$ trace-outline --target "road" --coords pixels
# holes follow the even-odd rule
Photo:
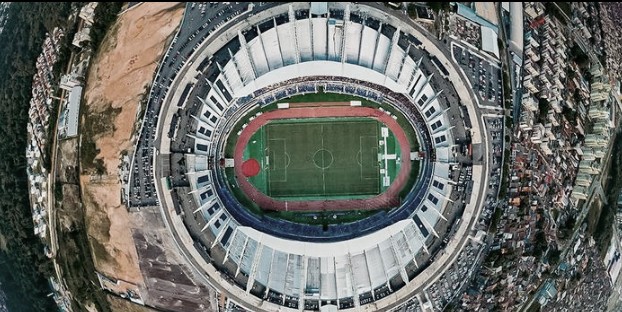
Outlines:
[[[171,44],[156,71],[156,75],[149,94],[148,101],[139,133],[139,137],[131,161],[129,185],[129,207],[154,206],[159,203],[154,191],[154,179],[152,168],[153,151],[157,125],[163,103],[170,92],[174,80],[185,72],[182,68],[196,60],[196,57],[199,47],[205,46],[205,40],[212,41],[225,31],[226,23],[230,23],[234,20],[241,20],[279,4],[280,3],[265,3],[260,6],[255,3],[249,11],[249,2],[231,2],[226,4],[222,3],[214,3],[206,4],[206,8],[203,14],[198,5],[187,4],[181,24]],[[212,61],[217,62],[218,58]]]
[[[56,277],[60,286],[60,292],[64,298],[69,298],[71,294],[68,294],[61,269],[56,258],[58,248],[57,219],[56,221],[57,213],[55,195],[57,171],[59,165],[58,152],[59,148],[58,135],[58,124],[62,110],[64,100],[67,95],[67,91],[61,89],[61,94],[57,111],[56,123],[50,126],[49,131],[52,131],[51,151],[52,153],[50,161],[50,171],[48,174],[48,186],[47,190],[48,198],[48,225],[50,236],[50,252]],[[71,52],[67,67],[63,73],[70,73],[76,56],[74,52]],[[78,29],[82,28],[84,24],[83,20],[79,19]],[[72,311],[71,305],[67,305],[68,311]]]

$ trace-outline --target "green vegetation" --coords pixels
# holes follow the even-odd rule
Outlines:
[[[385,104],[382,105],[357,96],[333,93],[311,93],[307,94],[294,96],[280,101],[286,103],[315,102],[338,102],[361,101],[362,106],[367,107],[379,108],[381,107],[397,117],[397,121],[404,131],[407,137],[409,138],[411,146],[411,150],[418,151],[419,147],[415,131],[410,123],[406,119],[403,114],[391,105]]]
[[[505,126],[508,130],[509,128],[510,133],[513,131],[514,127],[514,121],[512,116],[507,116],[506,114],[505,119]],[[511,142],[509,135],[508,135],[505,141],[506,144],[510,144]]]
[[[267,216],[289,220],[295,222],[310,224],[321,224],[324,226],[331,224],[341,224],[358,220],[378,212],[378,210],[368,211],[320,212],[309,213],[264,211],[252,201],[237,187],[237,182],[233,168],[226,168],[225,174],[231,188],[232,193],[236,196],[242,205],[246,206],[251,212],[260,216]],[[381,107],[396,117],[398,123],[404,131],[410,142],[411,151],[419,151],[419,146],[416,133],[412,126],[399,110],[388,104],[379,104],[360,97],[350,95],[331,93],[326,93],[321,90],[316,93],[295,96],[278,101],[282,103],[321,102],[348,102],[354,100],[361,101],[362,105],[366,107],[380,108]],[[226,157],[232,157],[237,139],[237,132],[242,129],[243,120],[234,125],[230,133],[230,137],[227,141],[225,147],[225,153]],[[411,189],[416,182],[419,176],[420,165],[418,161],[413,161],[411,173],[407,182],[400,195],[403,199]],[[263,107],[257,107],[250,111],[247,116],[253,115],[260,111],[263,112],[271,111],[276,109],[276,103]],[[262,136],[254,135],[249,142],[255,141]],[[244,158],[249,158],[250,153],[247,148]],[[399,151],[399,146],[395,142],[395,149]],[[252,156],[260,160],[261,156]],[[261,173],[260,174],[254,178],[260,177]],[[253,183],[253,178],[251,178],[251,183]]]
[[[382,213],[378,210],[352,210],[348,211],[324,211],[313,213],[306,213],[286,211],[266,211],[265,215],[270,217],[287,220],[292,222],[327,226],[333,224],[342,224],[354,222],[371,216],[377,213]]]
[[[615,220],[615,215],[618,209],[617,203],[619,194],[622,189],[622,135],[617,132],[611,154],[610,165],[607,182],[604,191],[607,196],[607,203],[603,204],[599,219],[594,234],[594,238],[597,244],[601,258],[605,255],[611,239],[612,234],[612,227]]]
[[[237,133],[241,130],[243,125],[248,122],[248,117],[246,119],[239,121],[235,124],[230,132],[229,138],[225,144],[225,157],[232,158],[237,140]],[[273,103],[263,107],[258,106],[250,111],[245,115],[249,117],[254,115],[259,112],[267,112],[272,111],[277,109],[277,103]]]
[[[488,230],[489,230],[490,233],[497,233],[497,226],[499,223],[503,214],[503,209],[500,207],[496,207]]]
[[[533,255],[537,258],[540,258],[545,250],[546,250],[548,245],[544,231],[540,230],[536,230],[538,231],[535,234],[534,251]]]
[[[241,204],[247,208],[253,213],[261,217],[266,216],[277,219],[282,219],[297,223],[327,226],[331,224],[342,224],[357,221],[368,217],[376,213],[382,212],[378,210],[356,210],[333,212],[321,212],[305,213],[297,212],[275,211],[266,211],[262,209],[246,196],[246,195],[237,185],[233,168],[225,168],[225,174],[228,182],[231,187],[231,191]]]
[[[573,45],[570,49],[568,55],[569,60],[572,61],[576,62],[579,67],[584,70],[588,67],[589,67],[589,63],[590,61],[589,57],[577,44],[573,44]]]
[[[509,185],[510,177],[509,178],[510,170],[510,149],[509,147],[504,149],[503,169],[502,170],[501,183],[499,191],[498,199],[502,200],[506,197]]]
[[[97,311],[110,311],[110,307],[106,297],[109,295],[96,284],[97,279],[91,249],[96,255],[101,256],[103,248],[96,240],[89,240],[84,222],[85,218],[83,209],[78,209],[76,219],[79,220],[70,231],[59,231],[58,235],[59,245],[59,253],[58,262],[63,272],[67,286],[73,297],[72,304],[73,311],[83,311],[88,310],[86,305],[92,303]],[[115,131],[113,121],[120,112],[122,108],[113,108],[110,104],[102,112],[91,112],[86,105],[86,101],[82,100],[80,109],[81,117],[80,129],[81,137],[81,144],[79,153],[81,171],[98,174],[106,174],[102,159],[96,159],[99,152],[95,144],[97,136]],[[123,3],[106,3],[99,3],[94,12],[94,24],[91,29],[91,39],[90,46],[95,54],[99,53],[100,47],[104,37],[116,20]],[[90,247],[90,242],[94,243]]]
[[[427,2],[427,5],[434,11],[438,13],[440,10],[449,11],[450,7],[450,3],[448,2],[441,1],[437,2]]]
[[[69,64],[71,53],[76,52],[77,48],[71,44],[78,27],[78,23],[68,20],[61,26],[65,31],[65,35],[59,42],[59,50],[57,60],[53,67],[52,76],[58,81],[63,74]],[[60,99],[52,99],[52,103],[48,123],[51,126],[47,136],[48,142],[53,142],[55,136],[57,132],[53,128],[57,123],[60,104]],[[43,159],[43,166],[49,171],[51,168],[52,144],[46,144]],[[57,85],[53,87],[53,93],[60,97],[60,89]],[[79,8],[83,5],[79,4]]]
[[[503,65],[502,75],[503,83],[503,90],[504,108],[507,110],[511,109],[512,103],[512,90],[510,78],[507,68],[504,63]]]
[[[546,122],[546,118],[547,118],[550,107],[548,100],[543,98],[540,98],[538,103],[539,111],[538,121],[541,123],[545,124]]]
[[[92,40],[90,42],[92,50],[97,53],[105,35],[110,28],[116,20],[118,15],[121,11],[124,2],[100,2],[98,6],[94,9],[94,22],[92,26],[90,35]]]
[[[6,239],[6,249],[0,249],[0,280],[2,288],[7,295],[7,303],[9,311],[55,311],[56,307],[51,297],[47,297],[51,290],[46,280],[53,272],[51,261],[43,255],[44,246],[40,239],[35,236],[30,207],[27,186],[25,149],[27,145],[26,134],[29,104],[36,59],[42,51],[41,46],[47,32],[51,32],[56,26],[64,26],[72,7],[72,3],[22,3],[14,2],[7,10],[8,17],[0,36],[0,113],[0,203],[0,235]]]
[[[420,161],[411,161],[411,166],[412,164],[410,175],[409,173],[408,179],[406,183],[400,192],[399,197],[400,195],[400,201],[407,196],[418,179],[419,178],[420,170],[420,165],[421,165]]]
[[[115,108],[108,106],[103,112],[99,113],[91,112],[85,102],[86,101],[82,101],[80,111],[85,121],[80,126],[80,131],[82,139],[80,154],[81,170],[84,172],[88,172],[92,170],[97,174],[101,175],[107,173],[102,159],[95,159],[99,153],[99,150],[96,146],[95,141],[98,136],[108,133],[113,133],[115,129],[113,121],[120,112],[121,112],[122,108]]]
[[[342,195],[375,195],[380,193],[380,180],[378,160],[378,139],[379,125],[377,121],[370,119],[334,118],[322,119],[304,119],[304,123],[294,120],[281,120],[269,123],[264,128],[267,153],[260,151],[254,156],[268,168],[268,188],[262,191],[271,197],[307,196],[323,198]],[[268,164],[264,159],[269,156]]]
[[[340,102],[361,101],[372,102],[363,98],[355,96],[344,94],[333,93],[321,92],[316,93],[311,93],[300,95],[293,96],[289,98],[284,99],[278,102],[287,103],[296,103],[307,102],[311,103],[316,102]]]
[[[562,114],[566,119],[568,122],[574,126],[578,125],[577,124],[577,114],[576,110],[574,110],[566,106],[565,105],[562,109]]]
[[[99,151],[96,147],[95,142],[95,136],[106,133],[108,131],[114,131],[114,126],[112,122],[121,110],[121,108],[114,109],[111,106],[100,114],[94,114],[89,112],[84,100],[81,104],[80,110],[83,121],[80,126],[80,131],[82,138],[80,154],[81,170],[86,171],[93,170],[100,175],[106,173],[105,168],[101,159],[95,159]],[[123,2],[100,2],[94,11],[94,22],[91,28],[91,38],[90,45],[95,54],[99,53],[100,46],[106,34],[110,30],[123,6]]]
[[[407,12],[409,17],[413,19],[416,19],[418,16],[416,10],[417,8],[415,4],[411,2],[409,2],[407,6]]]
[[[106,298],[107,293],[99,287],[95,273],[94,263],[89,246],[89,242],[83,222],[84,218],[82,209],[78,209],[78,212],[81,216],[78,223],[72,231],[58,231],[59,250],[58,263],[61,268],[65,280],[74,300],[71,301],[72,307],[74,311],[87,311],[86,305],[92,303],[97,307],[97,311],[105,312],[110,311]],[[102,250],[103,246],[93,246],[94,251]],[[97,239],[90,240],[97,244]]]
[[[526,312],[540,312],[541,310],[541,306],[539,302],[534,300],[535,301],[532,301],[531,305],[527,308]]]
[[[567,21],[566,17],[572,17],[571,10],[569,2],[544,2],[545,10],[546,14],[551,14],[558,19],[562,23],[566,25]]]

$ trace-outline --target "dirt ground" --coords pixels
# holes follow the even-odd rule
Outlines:
[[[59,154],[61,159],[60,163],[60,167],[58,169],[59,182],[64,184],[68,183],[77,185],[79,183],[78,174],[79,169],[78,168],[79,164],[78,159],[78,137],[59,141],[60,152]]]
[[[138,264],[138,259],[131,232],[132,225],[126,207],[121,203],[120,196],[121,185],[118,178],[118,169],[121,153],[132,148],[131,137],[140,101],[153,77],[159,61],[165,50],[167,42],[171,39],[181,21],[184,5],[179,3],[143,3],[128,11],[120,17],[102,44],[100,53],[94,60],[88,75],[84,98],[90,114],[94,114],[119,110],[113,117],[111,130],[95,134],[93,138],[100,153],[95,157],[102,160],[107,172],[102,176],[81,175],[82,197],[87,216],[86,221],[97,270],[108,276],[134,283],[144,285]]]
[[[113,295],[110,295],[107,297],[112,311],[135,312],[156,312],[158,311],[145,306],[141,306],[133,303],[128,300],[124,299],[118,297]]]

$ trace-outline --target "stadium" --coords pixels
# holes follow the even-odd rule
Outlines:
[[[244,308],[254,311],[364,311],[389,310],[415,297],[452,262],[477,218],[483,199],[478,190],[486,185],[487,167],[473,160],[470,144],[477,145],[480,155],[487,155],[487,146],[469,92],[459,92],[462,118],[455,120],[448,118],[449,105],[442,100],[443,91],[435,79],[452,81],[457,91],[470,89],[443,66],[449,66],[445,55],[434,55],[420,31],[383,11],[362,4],[334,3],[285,3],[231,23],[209,36],[191,56],[163,100],[164,107],[158,120],[158,157],[154,165],[157,194],[163,213],[183,255],[194,265],[195,273]],[[457,141],[468,138],[470,163],[465,167],[457,158]],[[422,66],[422,59],[434,57],[435,74]]]

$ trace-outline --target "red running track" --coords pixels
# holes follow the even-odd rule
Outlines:
[[[234,157],[236,178],[242,191],[252,200],[265,210],[294,211],[348,210],[371,210],[399,206],[399,193],[407,181],[411,169],[410,152],[410,146],[407,136],[397,122],[389,115],[377,109],[366,107],[319,107],[317,108],[296,108],[282,109],[261,114],[247,124],[240,135],[235,147]],[[401,147],[401,157],[402,161],[400,171],[394,181],[385,192],[374,197],[365,199],[333,200],[287,201],[277,200],[266,195],[253,186],[243,174],[242,167],[243,161],[243,152],[251,137],[256,131],[271,120],[278,119],[305,118],[314,118],[316,117],[368,117],[373,118],[385,124],[395,135]]]

